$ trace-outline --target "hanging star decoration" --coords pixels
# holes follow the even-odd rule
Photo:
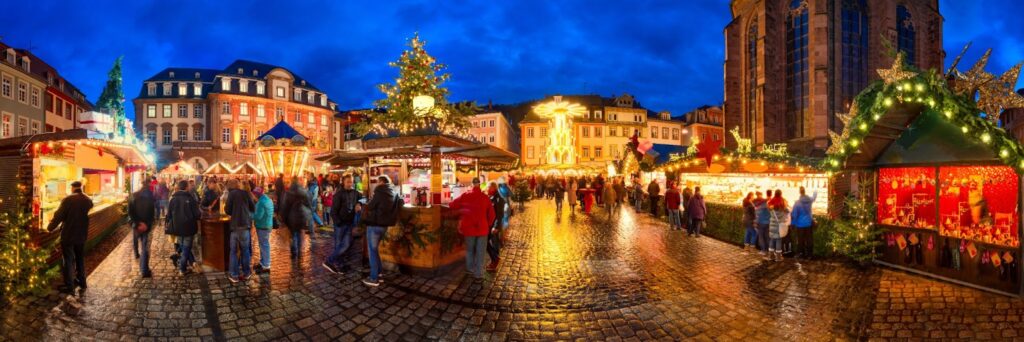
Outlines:
[[[846,113],[836,113],[836,117],[842,124],[844,128],[848,127],[852,119],[858,115],[858,107],[855,105],[851,105],[850,112]]]
[[[977,104],[979,109],[986,114],[986,118],[994,124],[998,124],[1002,110],[1010,108],[1024,108],[1024,97],[1018,94],[1014,90],[1023,63],[1019,63],[994,80],[985,83],[978,89],[980,94]]]
[[[966,95],[970,94],[973,97],[974,92],[978,90],[985,84],[991,81],[996,77],[983,69],[987,64],[992,50],[988,49],[978,61],[966,72],[961,73],[954,68],[951,73],[955,76],[955,82],[953,82],[952,87],[955,93],[961,95]]]
[[[892,67],[888,69],[877,69],[877,72],[883,80],[885,84],[889,85],[899,81],[911,78],[917,75],[917,73],[906,69],[905,56],[902,52],[897,54]]]

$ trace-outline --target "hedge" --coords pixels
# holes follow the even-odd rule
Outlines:
[[[705,227],[701,233],[723,241],[737,245],[742,245],[745,231],[742,225],[743,212],[742,207],[737,206],[712,203],[706,203],[707,210],[706,223]],[[833,254],[830,242],[832,231],[831,223],[826,216],[819,215],[815,215],[815,220],[818,224],[814,233],[814,239],[815,255],[822,256],[829,256]]]

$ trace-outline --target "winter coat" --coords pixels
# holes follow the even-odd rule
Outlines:
[[[169,195],[170,191],[166,185],[164,184],[159,184],[154,188],[157,190],[152,191],[152,194],[155,200],[167,200]]]
[[[369,226],[388,227],[396,225],[398,221],[404,201],[398,195],[393,186],[389,184],[379,184],[374,189],[374,193],[370,201],[367,205],[366,212],[362,217],[362,223]]]
[[[578,198],[578,185],[574,182],[569,182],[568,193],[568,202],[570,206],[574,206],[577,204]]]
[[[769,210],[770,221],[769,224],[769,236],[774,239],[781,238],[780,229],[784,226],[788,226],[789,222],[789,215],[790,211],[783,201],[781,204],[774,204]],[[772,204],[777,202],[768,201]]]
[[[270,197],[265,194],[261,194],[255,205],[255,209],[253,217],[253,221],[256,229],[269,230],[273,228],[273,221],[274,205]]]
[[[198,221],[201,217],[199,205],[196,201],[195,196],[186,191],[176,191],[171,197],[167,210],[165,230],[168,235],[179,236],[194,236],[198,231]]]
[[[230,226],[232,230],[247,230],[252,226],[253,220],[252,216],[255,209],[255,204],[249,192],[239,189],[230,189],[225,202],[225,214],[230,215]]]
[[[135,228],[140,223],[145,223],[151,230],[155,221],[156,199],[148,188],[145,188],[131,195],[131,198],[128,203],[128,212],[129,218],[132,223],[132,227]]]
[[[756,214],[755,206],[752,199],[751,201],[743,201],[743,214],[742,223],[744,228],[752,226],[755,220]]]
[[[218,212],[222,203],[221,203],[219,199],[221,194],[209,188],[205,190],[203,197],[201,205],[205,208],[210,207],[212,212]]]
[[[816,199],[817,193],[812,197],[801,195],[799,199],[794,203],[791,215],[791,223],[797,228],[810,228],[813,224],[813,218],[811,210],[813,204]]]
[[[650,197],[651,196],[656,196],[660,195],[660,187],[657,182],[652,181],[648,186],[647,191]]]
[[[330,214],[336,223],[337,224],[352,224],[355,218],[355,208],[362,196],[359,192],[351,189],[338,189],[333,195]]]
[[[84,244],[88,238],[89,218],[89,212],[93,206],[93,203],[89,197],[80,192],[76,192],[64,198],[48,224],[48,230],[52,231],[60,225],[63,224],[61,231],[61,243],[66,244]]]
[[[486,236],[495,219],[495,211],[489,198],[478,187],[473,187],[471,191],[463,194],[449,204],[450,208],[458,213],[460,218],[458,231],[465,237]]]
[[[665,204],[667,209],[672,210],[678,210],[680,207],[681,197],[680,199],[680,194],[675,188],[670,188],[666,193]]]
[[[686,209],[688,213],[688,217],[692,219],[704,220],[706,213],[706,207],[703,196],[699,193],[695,193],[691,198],[687,204]]]
[[[496,193],[490,197],[491,204],[494,210],[495,217],[494,222],[491,227],[494,228],[501,228],[503,219],[505,214],[506,200],[498,193]]]
[[[606,203],[612,203],[616,201],[616,191],[613,186],[604,186],[604,190],[603,199]]]
[[[293,231],[308,229],[312,214],[311,202],[306,191],[295,185],[292,189],[285,193],[284,198],[284,202],[281,213],[284,217],[285,222],[289,229]]]
[[[770,224],[770,213],[768,208],[766,199],[754,199],[752,202],[754,206],[756,214],[756,223],[760,225],[762,224],[765,225]]]

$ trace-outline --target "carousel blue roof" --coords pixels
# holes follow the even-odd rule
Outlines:
[[[280,120],[276,125],[266,132],[258,137],[257,136],[257,141],[262,141],[265,137],[269,137],[275,139],[275,140],[284,138],[285,139],[292,139],[296,136],[301,136],[306,139],[306,137],[296,130],[293,127],[283,120]]]

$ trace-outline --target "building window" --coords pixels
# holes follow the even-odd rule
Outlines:
[[[619,149],[616,148],[616,145],[612,145],[611,144],[610,149],[614,158],[618,159],[620,155],[620,153]]]
[[[172,105],[168,104],[164,104],[166,105],[163,105],[163,115],[162,113],[163,118],[171,118],[172,116]]]
[[[527,128],[527,137],[530,138],[534,138],[534,130],[531,126],[531,128]]]
[[[163,96],[170,96],[172,95],[172,91],[171,84],[172,83],[166,82],[162,84],[162,92]]]
[[[322,126],[326,126],[328,124],[327,115],[324,115],[320,117],[321,119],[321,124]]]
[[[229,128],[223,128],[222,131],[222,143],[230,143],[231,141],[231,129]]]
[[[594,112],[597,119],[600,120],[601,120],[603,115],[602,111],[599,110]]]
[[[326,96],[321,96],[320,98],[320,102],[321,106],[327,106],[327,100]]]
[[[529,159],[533,159],[535,156],[535,151],[533,146],[528,146],[527,149],[527,158]]]
[[[24,82],[20,81],[18,83],[18,100],[23,103],[28,103],[28,84]]]
[[[13,98],[13,78],[9,76],[4,75],[2,79],[2,96],[9,98]]]
[[[679,140],[679,136],[680,130],[677,128],[673,128],[672,131],[672,139],[675,140]]]
[[[786,73],[787,71],[786,96],[787,109],[786,118],[786,134],[788,139],[803,137],[805,133],[804,120],[807,116],[807,111],[809,107],[809,95],[808,36],[808,16],[806,2],[799,0],[792,0],[787,20],[786,51],[787,58]]]
[[[703,133],[702,132],[700,141],[707,141],[707,133]]]
[[[547,127],[541,127],[540,130],[540,137],[542,138],[546,138],[548,134],[548,130]]]
[[[582,137],[589,137],[590,135],[590,127],[585,126],[583,127],[582,128]]]
[[[163,128],[162,143],[164,145],[170,145],[171,143],[171,128],[165,128],[164,130]]]
[[[297,124],[303,123],[302,122],[301,117],[301,113],[299,112],[295,112],[294,114],[294,118],[293,122]]]
[[[747,119],[742,122],[744,127],[743,131],[751,135],[757,121],[756,108],[757,68],[757,50],[758,28],[758,21],[756,17],[751,22],[748,29],[747,46],[747,104],[747,112],[746,110]]]
[[[257,117],[265,117],[265,108],[264,104],[258,104],[257,107]]]
[[[286,88],[278,86],[280,87],[276,87],[276,97],[282,98],[285,97],[285,89]]]
[[[594,136],[598,138],[601,138],[603,135],[603,127],[595,127],[594,130]]]
[[[719,136],[716,132],[714,135],[713,133],[713,141],[719,141]]]
[[[300,102],[301,100],[301,90],[299,89],[295,89],[294,91],[293,100],[296,102]]]
[[[258,95],[264,95],[265,90],[265,86],[264,83],[260,82],[257,82],[256,87],[256,91]]]
[[[495,127],[495,120],[491,119],[489,123],[490,127]]]
[[[178,85],[178,96],[187,96],[187,84],[183,82],[179,82]]]
[[[32,120],[31,123],[31,134],[37,134],[41,133],[41,122],[36,120]]]
[[[589,147],[582,147],[582,156],[585,158],[589,158],[590,156],[590,151]]]
[[[194,104],[193,107],[193,117],[196,118],[203,118],[204,113],[204,105],[202,104]]]
[[[479,123],[478,121],[474,121],[472,122],[473,128],[479,128]]]
[[[230,91],[231,89],[231,80],[228,78],[222,78],[222,91]]]
[[[603,148],[601,147],[595,147],[594,150],[594,157],[597,158],[601,158],[602,156],[602,152]]]
[[[656,127],[651,127],[651,138],[658,138],[658,128]]]
[[[315,124],[316,121],[315,114],[311,112],[309,112],[307,116],[307,122],[310,124]]]
[[[248,91],[248,83],[250,83],[246,80],[240,80],[239,83],[239,91],[243,93],[247,93]]]
[[[147,130],[146,134],[146,138],[152,145],[156,145],[156,130],[155,128],[151,128]]]
[[[202,96],[202,87],[201,83],[197,83],[193,85],[193,95],[197,97]]]
[[[243,102],[239,104],[240,110],[240,115],[243,116],[248,116],[248,104]]]
[[[40,89],[36,87],[33,86],[31,89],[31,94],[30,103],[33,107],[40,108],[41,108],[40,99]]]
[[[609,136],[613,137],[617,136],[617,128],[615,127],[609,127]]]
[[[661,137],[664,139],[668,139],[669,137],[669,128],[665,127],[663,127],[661,131]]]
[[[494,135],[490,135],[489,139],[490,143],[494,143],[495,141],[495,137]]]
[[[156,84],[154,83],[151,83],[147,84],[147,92],[148,96],[155,96],[156,94]]]
[[[180,104],[179,106],[178,104],[178,118],[187,118],[188,116],[188,105],[184,104]]]
[[[147,117],[150,118],[156,118],[156,105],[151,104],[147,106]]]
[[[222,114],[231,114],[231,107],[229,102],[227,101],[222,101]]]
[[[239,132],[240,134],[240,141],[245,142],[249,141],[248,140],[248,129],[246,128],[241,128]]]
[[[314,103],[314,94],[311,92],[307,92],[307,102],[310,103]]]
[[[867,62],[868,52],[869,26],[867,12],[867,0],[843,0],[841,12],[842,20],[842,59],[841,63],[842,87],[840,103],[846,108],[852,101],[867,85],[869,72]],[[833,123],[833,130],[842,130]]]
[[[910,65],[914,65],[916,56],[915,43],[916,43],[915,30],[911,18],[911,14],[904,5],[897,5],[897,19],[896,23],[897,27],[897,35],[898,51],[903,52],[906,57],[906,62]]]
[[[275,114],[275,121],[282,121],[285,115],[284,110],[284,109],[280,107],[276,107]]]
[[[2,137],[7,138],[12,137],[13,121],[13,114],[3,113],[2,124]]]
[[[193,139],[196,141],[202,141],[203,139],[203,129],[200,127],[194,127],[193,130]]]
[[[178,127],[178,141],[186,141],[187,139],[187,127]]]

